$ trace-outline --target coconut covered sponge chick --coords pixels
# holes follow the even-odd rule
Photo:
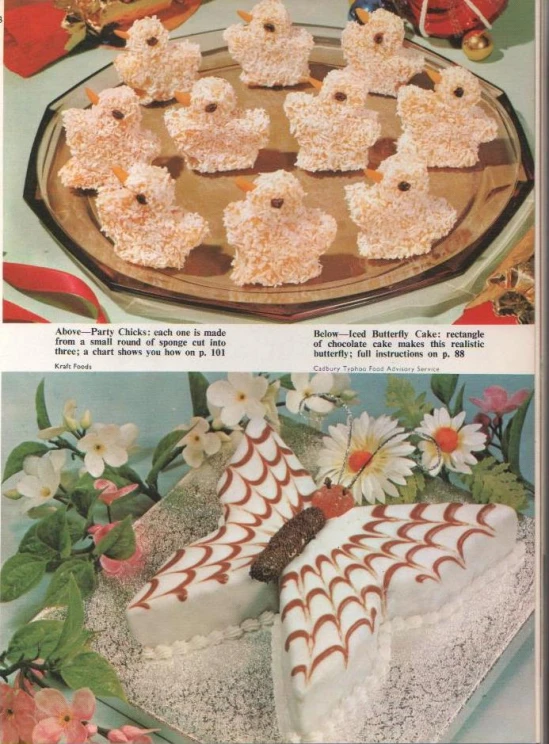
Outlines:
[[[342,33],[341,44],[345,59],[350,67],[363,77],[367,76],[370,92],[390,96],[396,96],[398,88],[407,83],[416,74],[422,72],[424,65],[424,59],[422,55],[403,46],[405,34],[404,21],[395,14],[381,8],[370,13],[359,9],[357,13],[362,23],[349,22]]]
[[[239,15],[247,21],[247,25],[237,24],[228,27],[224,33],[224,38],[227,42],[230,54],[242,67],[241,79],[245,84],[268,87],[297,85],[309,74],[308,59],[314,44],[313,36],[304,29],[293,27],[287,10],[280,0],[262,0],[249,12],[239,11]]]
[[[456,210],[444,199],[429,194],[429,176],[425,162],[413,156],[407,148],[401,148],[400,152],[384,161],[377,171],[366,171],[376,183],[371,186],[361,183],[345,186],[346,198],[352,220],[359,226],[358,246],[360,255],[373,259],[401,259],[428,253],[435,242],[450,232],[457,218]]]
[[[478,161],[480,144],[493,140],[497,135],[497,122],[482,110],[479,104],[481,100],[481,87],[478,78],[463,67],[456,66],[445,69],[440,72],[428,71],[435,83],[434,90],[427,90],[411,85],[398,91],[397,111],[401,119],[404,133],[413,142],[428,166],[461,168],[475,165]]]
[[[368,150],[381,135],[381,126],[378,120],[378,113],[367,109],[368,90],[363,79],[347,69],[333,70],[325,77],[318,96],[300,92],[288,93],[283,107],[290,123],[290,129],[300,145],[297,161],[298,167],[311,171],[329,170],[334,171],[346,171],[366,168],[369,159]]]
[[[96,189],[108,181],[113,181],[114,177],[110,166],[114,162],[127,169],[135,163],[149,163],[160,154],[161,148],[160,141],[155,134],[141,126],[142,114],[138,98],[134,91],[126,86],[103,90],[99,95],[90,90],[86,91],[93,105],[90,109],[69,109],[62,113],[68,147],[72,156],[59,172],[59,176],[64,186],[83,189]]]
[[[187,166],[198,171],[208,173],[253,167],[260,149],[266,147],[269,136],[269,117],[264,109],[251,109],[245,110],[238,108],[236,94],[230,83],[220,78],[208,77],[198,80],[193,86],[190,94],[178,93],[176,98],[185,105],[179,109],[168,110],[164,116],[167,129],[183,156]]]
[[[266,286],[277,286],[287,283],[296,284],[304,282],[320,274],[322,269],[319,257],[328,250],[336,235],[337,227],[335,219],[321,210],[304,206],[305,193],[297,178],[286,171],[281,170],[258,176],[253,184],[244,183],[242,188],[249,189],[245,199],[228,205],[224,212],[224,222],[227,232],[228,242],[236,248],[231,278],[239,286],[256,283]]]
[[[196,79],[201,61],[200,45],[184,40],[169,44],[169,33],[158,18],[154,16],[135,21],[127,32],[116,31],[117,35],[127,40],[125,51],[115,59],[114,64],[121,80],[126,84],[135,89],[142,104],[148,104],[154,101],[164,101],[171,100],[177,91],[188,91]]]
[[[156,268],[182,268],[190,251],[204,241],[209,232],[207,222],[198,214],[188,212],[175,205],[175,183],[165,168],[138,164],[133,166],[126,172],[119,168],[114,168],[117,178],[116,182],[100,189],[97,199],[97,208],[102,231],[113,241],[116,254],[124,260],[135,264]]]

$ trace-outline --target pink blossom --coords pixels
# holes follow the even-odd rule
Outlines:
[[[483,392],[483,398],[477,398],[471,397],[469,400],[475,405],[480,408],[483,413],[494,413],[501,416],[519,408],[529,395],[530,391],[526,389],[522,389],[510,395],[504,388],[496,385],[486,388]]]
[[[147,734],[157,731],[159,729],[141,729],[137,727],[129,725],[125,725],[117,729],[112,729],[107,736],[108,740],[116,744],[125,744],[129,742],[133,744],[152,744],[152,739]]]
[[[104,571],[109,575],[121,578],[126,578],[138,572],[143,567],[143,553],[141,545],[136,540],[136,548],[134,553],[128,559],[122,560],[117,560],[104,555],[100,556],[100,563]],[[97,545],[103,537],[111,531],[119,523],[118,521],[102,525],[95,525],[89,528],[88,532],[92,535],[94,543]]]
[[[34,699],[24,690],[12,688],[9,684],[1,683],[0,688],[0,718],[1,740],[2,744],[15,744],[32,742],[33,729],[36,723],[36,708]]]
[[[121,488],[118,488],[115,483],[107,479],[96,479],[94,482],[94,488],[100,491],[99,500],[105,504],[110,505],[116,500],[138,489],[139,485],[137,484],[130,484]]]
[[[71,705],[57,689],[43,689],[36,694],[35,700],[38,711],[44,716],[34,728],[32,735],[32,744],[58,744],[62,739],[68,744],[85,744],[88,740],[89,736],[87,724],[94,714],[96,703],[95,697],[88,687],[75,691]]]

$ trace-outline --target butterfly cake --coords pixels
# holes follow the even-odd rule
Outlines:
[[[280,732],[285,741],[318,741],[329,735],[344,701],[352,700],[367,685],[378,681],[390,658],[391,629],[432,623],[447,616],[470,586],[477,589],[519,559],[521,546],[516,546],[517,516],[510,507],[493,504],[479,505],[456,503],[379,505],[352,508],[338,516],[328,517],[317,504],[318,488],[295,455],[265,421],[252,420],[217,486],[223,513],[218,530],[176,552],[132,601],[126,613],[132,632],[141,643],[150,647],[172,644],[192,650],[274,622],[272,644],[275,702]],[[265,581],[281,555],[283,566],[276,582]]]

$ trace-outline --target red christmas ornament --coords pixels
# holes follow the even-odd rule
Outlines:
[[[417,32],[425,36],[461,39],[467,33],[474,30],[481,31],[491,27],[492,22],[506,9],[508,0],[397,0],[396,5],[399,14],[413,24]]]

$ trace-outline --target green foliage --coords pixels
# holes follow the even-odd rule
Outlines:
[[[24,459],[29,456],[37,456],[41,457],[49,451],[49,447],[45,444],[41,442],[36,442],[26,441],[14,448],[7,459],[4,471],[2,482],[6,481],[10,477],[23,470]]]
[[[444,405],[448,407],[456,389],[459,377],[457,374],[437,374],[430,377],[431,389],[434,394]]]
[[[26,625],[19,629],[13,636],[9,644],[7,651],[7,658],[13,662],[22,659],[33,660],[39,657],[45,660],[58,644],[64,622],[52,620],[37,620]]]
[[[65,509],[58,509],[57,511],[41,520],[36,527],[36,536],[39,540],[57,553],[61,559],[68,558],[71,553],[72,542],[67,520],[67,515]]]
[[[37,421],[37,425],[39,430],[45,429],[51,427],[51,422],[47,410],[45,399],[45,381],[43,378],[37,388],[35,396],[35,404]]]
[[[124,560],[129,558],[135,553],[136,547],[135,534],[133,530],[131,516],[128,516],[118,524],[99,541],[95,547],[94,552],[94,556],[99,556],[104,554],[108,557],[118,560]]]
[[[470,491],[475,503],[499,503],[507,505],[519,511],[527,506],[527,492],[514,473],[510,471],[508,463],[498,461],[493,457],[489,456],[477,462],[472,468],[472,474],[459,474],[460,479]]]
[[[33,555],[22,553],[18,553],[6,561],[0,572],[0,602],[7,602],[15,600],[36,586],[40,581],[44,575],[46,568],[46,560]]]
[[[60,507],[60,505],[54,502],[49,502],[32,508],[27,511],[27,515],[29,518],[38,520],[50,515]]]
[[[189,383],[191,399],[193,410],[193,416],[208,417],[209,415],[207,404],[206,394],[209,383],[206,377],[201,372],[188,372]]]
[[[180,430],[171,432],[161,439],[156,448],[153,455],[153,466],[146,478],[147,483],[152,484],[156,484],[160,472],[184,449],[176,446],[186,434]]]
[[[387,407],[397,409],[394,414],[402,426],[409,429],[419,426],[423,418],[424,414],[432,411],[432,405],[425,401],[426,395],[424,392],[416,397],[416,392],[411,382],[403,377],[389,374],[385,398]]]
[[[49,562],[58,558],[59,556],[58,552],[54,549],[50,547],[37,536],[37,532],[39,524],[38,523],[31,526],[31,527],[25,534],[20,543],[18,551],[21,554],[29,554],[43,559]]]
[[[406,479],[406,485],[396,485],[400,496],[399,502],[406,503],[414,503],[419,500],[419,497],[425,488],[426,483],[424,474],[418,470],[411,473],[413,474]]]
[[[79,482],[71,493],[70,498],[78,513],[80,515],[86,520],[90,517],[98,498],[99,492],[92,486],[85,486]]]
[[[533,390],[528,397],[518,409],[510,421],[507,427],[504,435],[506,450],[506,459],[509,463],[509,467],[511,471],[520,478],[521,477],[520,462],[520,448],[523,428],[527,412],[531,401],[533,397]]]
[[[463,410],[464,400],[465,384],[463,384],[460,389],[456,397],[455,401],[453,405],[449,411],[451,416],[454,417]]]
[[[115,671],[106,659],[97,653],[90,651],[86,651],[75,656],[69,661],[60,665],[60,674],[65,683],[72,689],[78,689],[84,687],[90,688],[95,695],[114,697],[126,700],[125,694]]]
[[[73,577],[81,593],[82,598],[90,596],[96,587],[96,576],[92,563],[84,557],[82,558],[73,558],[62,563],[57,569],[53,575],[44,600],[44,607],[59,606],[63,606],[67,604],[69,600],[69,576]]]
[[[289,390],[293,390],[294,386],[291,379],[291,375],[289,374],[284,374],[279,378],[280,384],[281,387]]]
[[[60,660],[70,657],[74,653],[82,648],[83,642],[83,634],[84,610],[80,592],[73,575],[69,573],[67,584],[67,613],[59,639],[58,643],[51,653],[51,657]]]

